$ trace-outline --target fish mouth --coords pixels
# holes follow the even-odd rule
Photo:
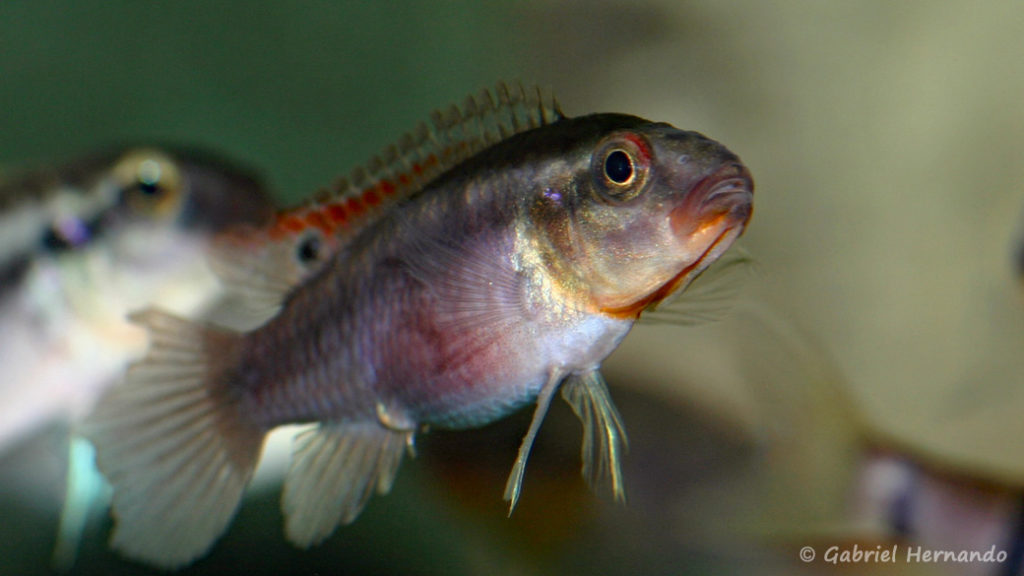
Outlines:
[[[697,220],[703,220],[715,214],[729,214],[731,219],[744,228],[752,215],[753,201],[753,180],[749,171],[742,163],[734,162],[725,165],[698,183],[690,195],[687,204],[683,206],[683,210],[694,210],[699,216]]]
[[[634,319],[639,317],[642,312],[652,308],[673,294],[687,285],[723,254],[742,233],[745,228],[744,224],[735,224],[727,223],[719,229],[717,235],[700,256],[670,279],[659,287],[644,297],[623,306],[602,308],[601,312],[608,316],[623,319]],[[707,224],[706,229],[721,226],[728,217],[724,215],[712,222]]]
[[[744,231],[752,214],[753,202],[753,181],[748,169],[740,163],[731,163],[721,168],[698,183],[685,202],[674,210],[670,217],[672,229],[677,238],[686,238],[690,243],[707,243],[700,255],[666,282],[645,296],[626,305],[601,308],[604,314],[617,318],[638,318],[642,312],[653,307],[687,285],[723,254]]]

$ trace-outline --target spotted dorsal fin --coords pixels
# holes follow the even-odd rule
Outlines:
[[[231,290],[250,304],[257,321],[274,315],[284,297],[291,289],[316,272],[351,237],[399,202],[419,192],[430,182],[468,158],[513,135],[552,123],[564,117],[554,97],[540,89],[499,83],[494,89],[468,96],[462,104],[434,112],[428,122],[424,122],[330,188],[322,190],[300,205],[281,211],[267,229],[248,227],[232,230],[215,243],[212,256],[213,267]]]

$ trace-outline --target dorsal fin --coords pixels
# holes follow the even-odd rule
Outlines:
[[[271,238],[287,238],[311,227],[343,237],[375,220],[375,216],[397,202],[419,191],[429,182],[467,158],[512,135],[545,125],[564,117],[555,100],[538,88],[527,89],[518,83],[512,88],[500,82],[493,91],[487,89],[466,98],[461,107],[455,105],[433,112],[429,123],[422,123],[386,148],[364,165],[353,170],[348,177],[340,179],[331,189],[322,191],[297,207],[282,211],[270,231]]]
[[[461,106],[455,105],[432,113],[429,123],[423,123],[327,189],[322,190],[300,205],[279,212],[271,225],[265,229],[246,228],[233,231],[214,244],[213,255],[214,269],[233,292],[255,298],[255,315],[265,320],[276,312],[277,306],[291,289],[318,270],[347,239],[374,221],[391,207],[421,190],[431,181],[473,155],[513,135],[552,123],[564,117],[554,97],[539,88],[499,83],[495,88],[467,97]]]

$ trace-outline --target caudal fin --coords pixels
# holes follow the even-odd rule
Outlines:
[[[207,328],[159,311],[149,310],[131,316],[133,321],[149,329],[150,347],[145,358],[128,369],[125,381],[111,389],[85,423],[84,433],[96,446],[98,467],[113,487],[112,509],[116,522],[110,545],[130,557],[166,568],[181,567],[205,553],[230,523],[259,458],[264,431],[243,421],[222,378],[224,372],[217,360],[226,356],[238,337],[235,333]]]

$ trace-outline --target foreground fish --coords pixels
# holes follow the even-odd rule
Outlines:
[[[353,521],[374,491],[386,493],[414,436],[428,427],[463,428],[481,426],[535,402],[536,409],[507,483],[505,497],[515,506],[529,449],[558,388],[584,423],[583,469],[589,480],[609,479],[617,497],[624,497],[619,459],[626,436],[598,369],[643,312],[684,287],[728,248],[744,229],[752,210],[752,180],[736,155],[703,136],[631,116],[608,113],[567,119],[543,96],[500,86],[496,99],[488,92],[418,130],[354,177],[340,198],[324,197],[280,217],[270,232],[242,234],[218,259],[218,268],[237,289],[260,303],[264,322],[247,334],[194,323],[154,309],[134,316],[150,333],[150,352],[102,402],[87,425],[100,468],[114,487],[115,546],[129,556],[168,568],[183,565],[203,554],[230,523],[270,429],[289,423],[320,423],[299,437],[283,489],[287,537],[301,547],[319,543],[340,524]],[[326,243],[303,240],[304,230],[316,228]]]
[[[76,419],[89,410],[106,385],[114,381],[130,359],[145,352],[145,333],[127,322],[128,311],[157,304],[187,313],[199,312],[220,290],[203,257],[213,232],[231,225],[265,222],[272,214],[271,201],[261,186],[247,171],[208,156],[148,148],[116,150],[73,161],[53,169],[38,170],[0,182],[0,449],[54,419]]]

